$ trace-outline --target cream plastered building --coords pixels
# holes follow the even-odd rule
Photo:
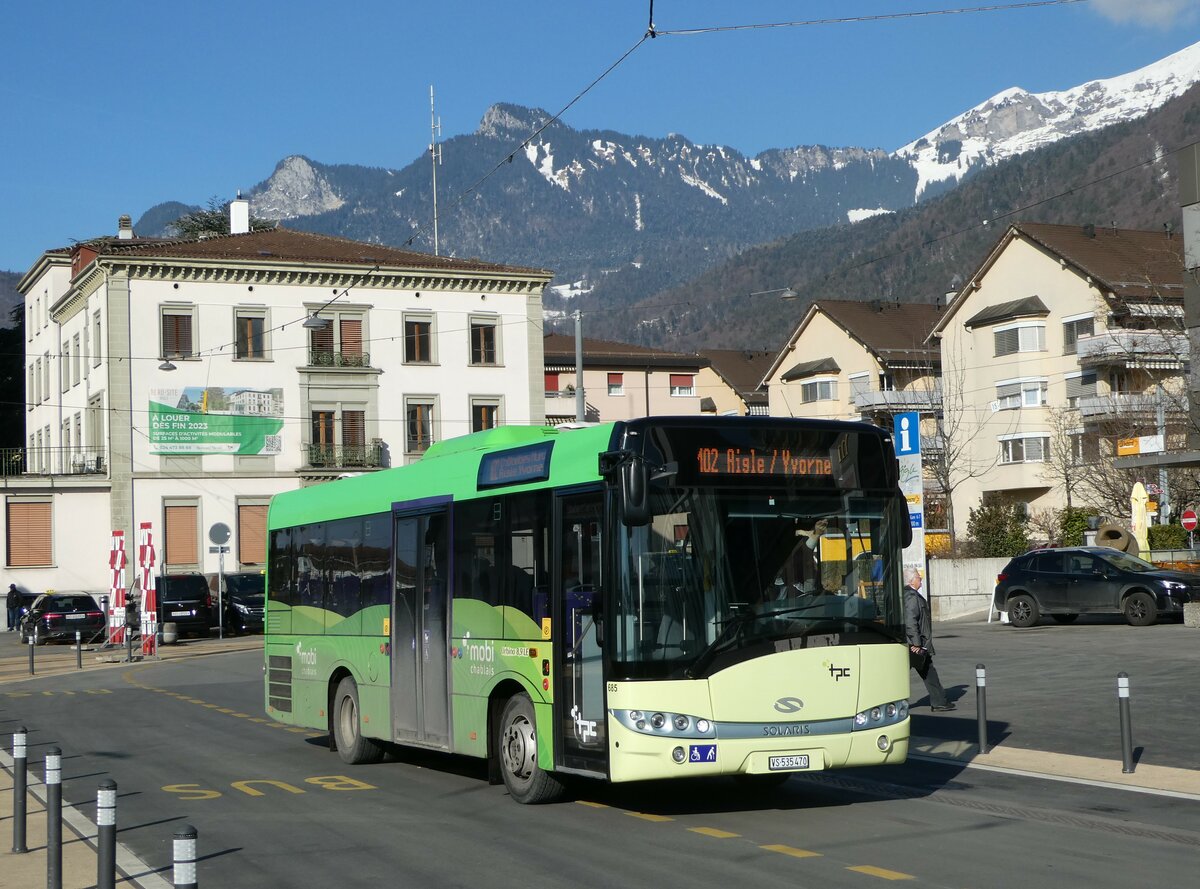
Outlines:
[[[970,508],[992,498],[1027,504],[1029,510],[1063,508],[1064,490],[1047,465],[1065,430],[1078,463],[1112,452],[1117,439],[1154,433],[1159,399],[1171,424],[1186,416],[1187,402],[1182,373],[1188,357],[1182,327],[1182,241],[1167,234],[1098,227],[1021,223],[1010,227],[959,291],[935,329],[931,341],[940,343],[943,401],[959,482],[953,495],[956,532],[964,534]]]
[[[44,253],[19,283],[26,310],[26,442],[19,471],[5,472],[6,577],[24,589],[108,588],[112,530],[123,530],[131,567],[138,524],[152,522],[158,545],[158,571],[216,571],[219,555],[210,552],[209,529],[221,523],[231,530],[225,571],[263,566],[267,503],[279,491],[416,460],[436,441],[503,424],[542,424],[545,414],[542,380],[542,294],[552,272],[442,257],[283,229],[249,232],[245,202],[233,202],[234,235],[175,241],[136,238],[125,216],[118,235]]]
[[[774,358],[774,353],[767,351],[704,349],[697,354],[709,364],[701,368],[696,379],[702,412],[722,416],[765,415],[769,413],[768,394],[761,381]]]

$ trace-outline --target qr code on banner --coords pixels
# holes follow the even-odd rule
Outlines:
[[[263,453],[270,454],[277,454],[281,453],[281,436],[269,434],[264,436],[264,442]]]

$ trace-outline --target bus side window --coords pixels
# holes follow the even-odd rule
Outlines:
[[[295,570],[296,566],[293,529],[272,530],[270,537],[269,556],[268,591],[271,631],[285,633],[291,632],[291,618],[290,607],[296,603],[297,594]]]
[[[323,522],[295,528],[297,559],[297,590],[296,605],[305,606],[313,610],[304,612],[293,612],[293,632],[303,634],[324,634],[324,622],[320,611],[324,606],[325,591],[328,570],[325,558],[325,541],[326,527]]]
[[[328,521],[325,551],[325,583],[323,607],[325,614],[325,632],[341,635],[357,635],[361,633],[360,596],[361,584],[359,562],[362,551],[362,535],[363,519],[358,517]]]
[[[508,499],[506,505],[509,519],[507,587],[504,603],[516,613],[507,615],[508,638],[540,640],[542,619],[550,616],[548,592],[551,502],[548,490],[514,495]]]
[[[493,508],[497,501],[479,500],[456,504],[455,564],[456,569],[454,598],[478,599],[492,605],[502,604],[499,597],[500,579],[496,577],[496,547],[499,536],[500,523]]]
[[[379,617],[385,617],[391,601],[390,589],[389,558],[391,546],[392,515],[386,513],[365,517],[363,525],[362,546],[359,557],[359,574],[361,578],[360,606],[364,611],[379,606],[386,608]],[[382,632],[382,619],[369,626],[364,623],[363,632],[370,635]]]

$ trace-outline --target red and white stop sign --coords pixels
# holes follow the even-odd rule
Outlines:
[[[1189,509],[1184,511],[1181,516],[1181,521],[1182,527],[1186,530],[1191,531],[1197,528],[1198,521],[1197,514],[1194,510]]]

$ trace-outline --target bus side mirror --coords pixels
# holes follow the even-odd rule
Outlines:
[[[649,479],[647,467],[641,460],[632,459],[620,465],[620,515],[622,523],[629,527],[639,527],[649,524],[650,518],[648,499]]]
[[[906,548],[912,545],[912,527],[907,506],[907,502],[902,492],[897,491],[897,499],[894,501],[895,505],[895,518],[900,530],[900,539],[903,547]]]

